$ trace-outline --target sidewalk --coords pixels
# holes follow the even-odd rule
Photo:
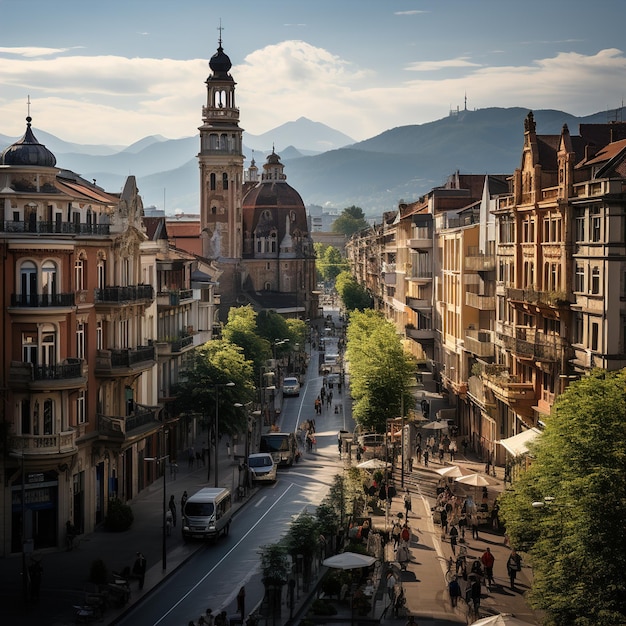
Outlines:
[[[99,625],[111,624],[133,604],[149,593],[168,575],[177,569],[203,545],[198,542],[184,543],[180,529],[180,499],[184,489],[191,495],[200,488],[213,485],[213,472],[207,486],[207,467],[189,467],[182,462],[176,476],[166,475],[166,489],[167,499],[174,493],[178,513],[177,525],[166,539],[166,571],[162,567],[162,523],[163,479],[157,480],[140,494],[132,503],[134,522],[128,531],[117,533],[100,530],[79,537],[77,547],[71,551],[44,551],[40,553],[43,572],[39,603],[24,608],[22,598],[21,575],[21,556],[17,556],[0,561],[0,604],[3,623],[19,623],[25,626],[63,626],[76,624],[74,605],[84,605],[86,591],[91,587],[88,581],[91,564],[96,559],[103,559],[110,574],[127,566],[132,567],[138,549],[147,559],[147,570],[143,590],[138,590],[137,581],[131,581],[131,593],[129,603],[117,609],[107,608]],[[228,458],[225,450],[220,450],[219,465],[219,485],[231,489],[238,464]],[[250,498],[254,490],[244,500],[236,500],[236,488],[233,493],[233,515]]]

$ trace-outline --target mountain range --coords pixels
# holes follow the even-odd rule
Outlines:
[[[427,123],[393,128],[367,140],[356,142],[346,135],[321,123],[302,118],[282,125],[261,135],[244,134],[244,154],[261,168],[267,156],[274,148],[284,165],[288,183],[300,193],[306,205],[319,205],[332,212],[353,205],[360,206],[367,217],[378,217],[385,211],[394,210],[401,199],[410,202],[444,181],[452,172],[504,174],[511,173],[520,163],[524,129],[524,121],[529,109],[519,108],[491,108],[453,112],[448,117]],[[198,135],[173,140],[157,135],[146,137],[130,146],[86,145],[66,142],[42,130],[34,128],[35,137],[55,154],[58,167],[71,170],[111,192],[120,191],[127,175],[135,174],[145,206],[155,205],[170,214],[178,210],[188,213],[199,213]],[[560,134],[563,124],[567,124],[572,134],[577,134],[580,123],[602,123],[623,119],[626,108],[579,117],[557,110],[534,110],[538,134]],[[0,134],[0,150],[19,139]]]

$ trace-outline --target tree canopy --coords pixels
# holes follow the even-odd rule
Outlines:
[[[532,464],[503,496],[501,510],[512,546],[527,550],[533,569],[533,586],[528,598],[532,605],[545,611],[548,624],[559,626],[607,626],[626,622],[626,480],[626,371],[608,372],[598,370],[571,385],[558,399],[541,435],[532,447]]]
[[[364,312],[355,312],[351,314],[347,332],[346,357],[350,364],[351,382],[351,393],[353,397],[353,417],[364,430],[379,432],[385,432],[386,420],[399,417],[404,406],[405,415],[413,402],[410,392],[410,386],[415,374],[416,366],[415,359],[403,350],[402,344],[393,324],[385,320],[380,313],[369,310]]]
[[[353,275],[346,271],[337,276],[335,283],[336,289],[346,309],[350,311],[355,310],[363,311],[372,307],[372,296],[361,286]]]
[[[344,208],[340,216],[333,222],[332,229],[333,232],[343,234],[349,237],[353,234],[369,226],[362,209],[359,207],[352,205],[352,206]]]
[[[196,350],[193,367],[187,369],[175,389],[177,397],[177,409],[182,413],[199,413],[205,415],[208,421],[212,422],[216,409],[216,399],[219,403],[219,433],[232,435],[243,432],[247,427],[247,417],[234,406],[236,402],[244,404],[253,400],[255,392],[252,363],[245,358],[242,348],[225,340],[212,340]],[[234,382],[234,387],[224,386],[229,382]]]
[[[349,269],[349,263],[341,254],[339,250],[333,246],[317,242],[313,245],[316,252],[316,269],[320,278],[327,282],[333,282],[340,273]]]

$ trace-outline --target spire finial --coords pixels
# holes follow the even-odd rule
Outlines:
[[[31,107],[30,95],[28,95],[27,98],[27,116],[26,120],[29,126],[32,119],[30,113],[30,105]]]
[[[219,32],[219,40],[218,38],[219,47],[223,46],[222,45],[222,32],[224,29],[222,26],[221,17],[220,19],[220,24],[218,28],[217,29]]]

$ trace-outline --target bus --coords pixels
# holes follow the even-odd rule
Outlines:
[[[296,456],[297,450],[297,442],[294,433],[276,432],[278,433],[269,433],[261,435],[260,446],[259,451],[270,453],[277,466],[292,466]]]

